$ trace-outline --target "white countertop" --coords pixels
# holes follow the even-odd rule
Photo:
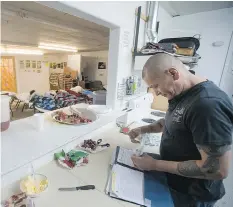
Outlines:
[[[1,132],[1,147],[2,161],[1,174],[2,176],[10,172],[47,154],[61,147],[94,131],[101,128],[114,121],[121,115],[121,111],[112,111],[111,113],[104,115],[100,115],[98,120],[90,124],[86,125],[78,126],[64,125],[53,121],[49,113],[44,113],[45,119],[45,129],[42,131],[37,131],[33,124],[33,117],[31,117],[11,122],[10,127],[7,131]],[[86,104],[76,105],[82,107],[86,107]]]
[[[57,165],[55,161],[53,161],[39,169],[36,171],[47,176],[49,181],[49,188],[47,192],[43,193],[40,197],[35,199],[36,207],[49,207],[54,206],[58,207],[71,206],[82,206],[89,207],[95,206],[110,207],[120,207],[124,206],[127,207],[134,206],[138,206],[133,204],[111,198],[104,193],[109,168],[109,164],[111,159],[113,150],[119,145],[128,148],[137,148],[138,144],[131,143],[127,135],[119,134],[119,128],[115,127],[112,127],[100,135],[92,138],[97,139],[102,138],[104,143],[107,142],[111,145],[107,150],[100,152],[96,154],[91,154],[89,158],[89,162],[87,166],[77,167],[71,170],[64,169]],[[96,190],[86,191],[64,192],[59,192],[58,189],[60,187],[73,187],[86,184],[92,184],[96,186]],[[19,192],[19,181],[2,189],[2,199],[6,199],[13,194]],[[145,151],[156,153],[160,152],[159,151],[159,146],[153,147],[146,147]],[[152,118],[156,119],[155,117]]]

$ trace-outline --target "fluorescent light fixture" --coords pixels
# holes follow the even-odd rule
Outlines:
[[[64,51],[73,52],[77,52],[77,50],[72,49],[58,48],[46,46],[38,46],[38,48],[43,49],[53,50]]]
[[[42,55],[45,54],[41,51],[35,50],[31,50],[15,49],[11,49],[1,48],[0,52],[2,53],[9,54],[18,54],[33,55]]]
[[[38,47],[38,48],[52,50],[65,51],[72,52],[76,52],[78,51],[77,48],[68,46],[60,45],[52,44],[44,43],[40,43]]]

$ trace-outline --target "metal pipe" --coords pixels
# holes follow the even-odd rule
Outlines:
[[[137,19],[136,32],[135,36],[134,51],[134,55],[138,54],[137,53],[138,39],[139,33],[140,23],[141,11],[141,7],[142,6],[138,7],[138,11],[137,14],[138,12]]]
[[[146,21],[144,28],[144,40],[143,45],[146,45],[147,31],[148,27],[148,23]],[[150,1],[147,1],[146,4],[146,16],[148,19],[150,5]]]
[[[147,17],[148,15],[147,30],[147,35],[150,43],[151,42],[157,42],[157,34],[156,30],[157,20],[159,6],[159,2],[157,1],[151,1],[147,3],[147,9],[148,7],[147,13],[148,11]]]

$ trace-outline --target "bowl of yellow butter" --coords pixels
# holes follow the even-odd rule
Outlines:
[[[36,175],[32,175],[25,177],[27,178],[22,179],[20,183],[20,188],[22,192],[26,193],[26,195],[32,197],[36,197],[40,195],[40,194],[48,189],[48,180],[46,176],[41,174],[34,174]]]

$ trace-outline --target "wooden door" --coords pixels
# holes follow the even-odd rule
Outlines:
[[[15,61],[14,57],[7,57],[3,56],[2,55],[0,64],[1,70],[1,91],[4,91],[17,92],[16,80],[15,65]]]

